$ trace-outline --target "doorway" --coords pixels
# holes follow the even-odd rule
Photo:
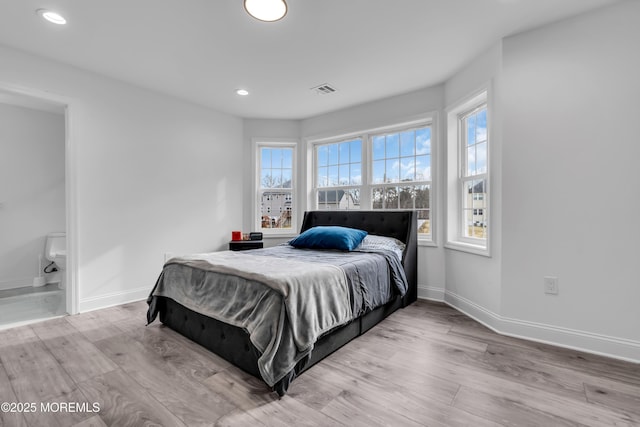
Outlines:
[[[4,160],[0,160],[0,180],[4,183],[0,189],[0,292],[0,329],[29,323],[74,312],[73,299],[74,291],[69,259],[72,251],[63,254],[69,234],[69,219],[68,134],[68,103],[49,97],[41,97],[31,91],[15,90],[0,85],[0,141]],[[46,249],[50,236],[59,236],[56,240],[57,265]],[[65,247],[60,247],[61,241]]]

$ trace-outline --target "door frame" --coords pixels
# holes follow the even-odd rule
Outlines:
[[[18,96],[23,96],[61,107],[64,111],[65,129],[65,206],[67,251],[66,272],[66,311],[69,315],[78,313],[79,299],[77,276],[78,278],[78,260],[77,203],[77,174],[75,126],[75,101],[68,97],[37,89],[24,87],[0,81],[0,90],[4,92]]]

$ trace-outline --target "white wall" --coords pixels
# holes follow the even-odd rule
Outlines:
[[[637,162],[640,157],[636,122],[640,112],[640,55],[635,42],[640,39],[640,3],[629,1],[504,39],[446,82],[446,104],[451,106],[486,82],[491,82],[491,223],[491,258],[449,250],[445,253],[446,273],[445,301],[502,333],[640,362],[640,286],[634,266],[637,262],[640,230],[635,224],[640,200],[634,193]],[[560,291],[558,295],[545,295],[543,289],[543,276],[558,276]]]
[[[70,213],[76,222],[75,234],[80,311],[142,298],[150,292],[161,269],[165,253],[177,254],[225,249],[231,229],[238,227],[243,210],[242,190],[244,178],[237,172],[243,152],[241,119],[122,83],[71,67],[0,46],[0,86],[25,89],[63,97],[71,104],[68,156],[75,185],[71,189],[76,199]]]
[[[38,255],[43,257],[42,264],[47,265],[44,256],[45,237],[49,232],[65,231],[65,120],[63,115],[5,104],[0,104],[0,195],[0,289],[32,285],[34,277],[39,275]]]
[[[393,125],[413,117],[440,110],[443,106],[444,96],[443,85],[439,85],[408,93],[375,101],[302,120],[301,125],[301,134],[303,138],[314,138],[370,129],[383,126]]]
[[[454,107],[467,99],[481,89],[488,88],[490,145],[489,150],[489,178],[490,200],[489,212],[490,258],[456,250],[447,249],[444,259],[445,266],[446,288],[444,300],[472,315],[488,322],[492,313],[500,313],[501,295],[502,229],[501,225],[502,187],[502,177],[501,173],[502,155],[501,109],[500,100],[501,86],[502,44],[498,43],[485,52],[446,82],[445,87],[446,108]],[[443,189],[446,182],[444,173],[441,180]]]
[[[605,340],[612,340],[611,347],[622,346],[620,355],[640,360],[640,282],[637,269],[640,235],[638,216],[640,209],[637,180],[640,151],[638,120],[640,116],[640,49],[640,2],[629,1],[588,14],[506,39],[504,43],[504,67],[503,108],[504,114],[502,314],[506,317],[569,330],[569,335],[584,332],[591,338],[596,351],[608,352]],[[556,297],[543,294],[543,277],[547,275],[559,277],[559,293]]]

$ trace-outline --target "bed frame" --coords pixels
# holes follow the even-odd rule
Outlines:
[[[408,211],[305,211],[301,232],[315,226],[338,225],[365,230],[370,234],[393,237],[407,244],[403,256],[403,265],[408,283],[408,290],[404,297],[397,297],[385,305],[377,308],[324,335],[316,342],[310,358],[300,361],[292,373],[274,386],[274,390],[281,396],[285,394],[291,382],[298,375],[350,341],[370,329],[396,310],[412,303],[417,299],[417,212]],[[252,344],[246,331],[195,312],[168,298],[158,297],[158,304],[161,322],[167,326],[217,354],[252,375],[261,378],[257,363],[260,353]]]

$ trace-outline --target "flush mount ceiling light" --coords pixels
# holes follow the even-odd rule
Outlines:
[[[236,94],[241,96],[245,96],[249,95],[249,92],[245,89],[237,89],[236,92]]]
[[[244,8],[251,16],[261,21],[272,22],[282,19],[287,14],[287,5],[285,0],[244,0]]]
[[[35,12],[46,20],[52,23],[59,25],[65,25],[67,21],[64,17],[57,13],[46,9],[39,9]]]

